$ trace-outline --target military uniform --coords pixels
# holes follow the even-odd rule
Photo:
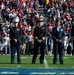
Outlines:
[[[33,56],[32,63],[35,64],[38,53],[39,49],[40,46],[40,55],[41,53],[40,59],[40,63],[43,64],[44,57],[44,53],[45,43],[45,39],[46,29],[44,25],[44,24],[41,26],[39,26],[39,25],[35,27],[34,32],[34,52]]]

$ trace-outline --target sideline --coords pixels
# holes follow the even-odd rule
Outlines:
[[[46,68],[48,69],[44,68],[0,68],[0,74],[3,75],[74,75],[74,68],[69,68],[71,69],[67,68]]]

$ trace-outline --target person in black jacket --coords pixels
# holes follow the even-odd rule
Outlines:
[[[40,20],[39,23],[40,24],[36,26],[34,30],[34,52],[32,60],[32,64],[35,64],[38,53],[40,47],[40,64],[43,64],[44,60],[44,54],[45,42],[46,29],[44,25],[43,20]]]
[[[71,35],[71,37],[73,41],[73,46],[72,55],[74,55],[74,21],[72,24]]]
[[[57,21],[56,23],[56,27],[54,27],[52,31],[53,45],[54,55],[53,64],[56,64],[58,59],[58,53],[59,55],[59,60],[60,64],[63,64],[63,60],[64,46],[64,41],[65,33],[64,28],[60,25],[60,21]]]
[[[15,50],[17,50],[17,61],[20,65],[21,61],[21,59],[20,55],[22,42],[22,29],[18,26],[19,20],[19,18],[15,18],[14,21],[14,26],[12,27],[10,27],[10,39],[11,51],[11,61],[12,65],[14,62]]]

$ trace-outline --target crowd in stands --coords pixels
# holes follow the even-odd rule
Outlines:
[[[68,54],[69,52],[70,54],[70,50],[72,49],[73,49],[72,44],[71,34],[69,33],[71,33],[71,29],[74,23],[74,0],[55,0],[57,1],[53,0],[50,0],[50,1],[47,5],[46,3],[47,12],[48,20],[49,24],[48,22],[50,33],[52,30],[54,26],[55,28],[56,24],[55,25],[56,21],[56,20],[60,20],[61,24],[64,28],[65,30],[65,35],[66,33],[65,37],[65,41],[64,45],[66,50],[68,49],[68,45],[69,47],[70,45],[71,49],[69,48]],[[49,0],[47,0],[48,3]]]
[[[9,27],[12,27],[14,24],[14,18],[17,17],[20,19],[19,26],[22,28],[23,32],[22,31],[23,35],[22,52],[20,53],[24,54],[28,54],[28,55],[32,53],[31,49],[32,51],[33,49],[32,47],[34,43],[33,39],[34,29],[34,28],[38,22],[39,19],[41,19],[39,18],[44,19],[43,15],[38,13],[38,8],[39,8],[41,4],[40,3],[40,1],[45,1],[42,4],[43,4],[45,9],[47,10],[47,14],[46,14],[48,18],[48,21],[46,22],[48,27],[47,35],[48,39],[51,39],[52,43],[48,42],[49,43],[51,43],[49,44],[48,44],[50,47],[50,44],[52,45],[53,41],[52,38],[51,38],[52,28],[56,26],[55,22],[56,20],[60,20],[61,22],[61,24],[64,28],[66,32],[65,42],[65,46],[67,46],[67,43],[69,46],[71,42],[71,38],[70,34],[71,28],[74,23],[74,0],[0,0],[0,51],[3,51],[4,50],[6,54],[9,53],[10,53],[10,44],[9,31]],[[4,45],[5,41],[4,39],[8,40],[6,41],[6,45]],[[67,49],[67,47],[64,48]],[[4,47],[5,49],[5,50],[3,49]],[[50,51],[52,50],[47,50]]]

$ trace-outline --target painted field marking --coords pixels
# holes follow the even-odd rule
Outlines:
[[[21,57],[21,59],[25,59],[29,57]]]
[[[45,68],[49,68],[46,58],[44,58],[44,62]]]
[[[48,74],[53,75],[57,73],[55,72],[44,72],[46,73],[42,72],[33,72],[29,74],[34,74],[45,75],[50,75]]]
[[[20,68],[22,66],[18,65],[17,68]]]
[[[23,75],[74,75],[74,67],[73,69],[71,68],[72,69],[66,68],[65,69],[61,68],[63,69],[57,68],[53,69],[55,68],[51,68],[45,69],[47,68],[41,69],[43,68],[33,68],[35,69],[29,68],[0,68],[0,75],[6,75],[4,74],[11,75],[17,75],[15,74],[20,75],[18,74]]]
[[[74,75],[74,72],[69,72],[69,74]]]
[[[17,74],[21,74],[18,72],[0,72],[0,74],[14,74],[12,75]]]

